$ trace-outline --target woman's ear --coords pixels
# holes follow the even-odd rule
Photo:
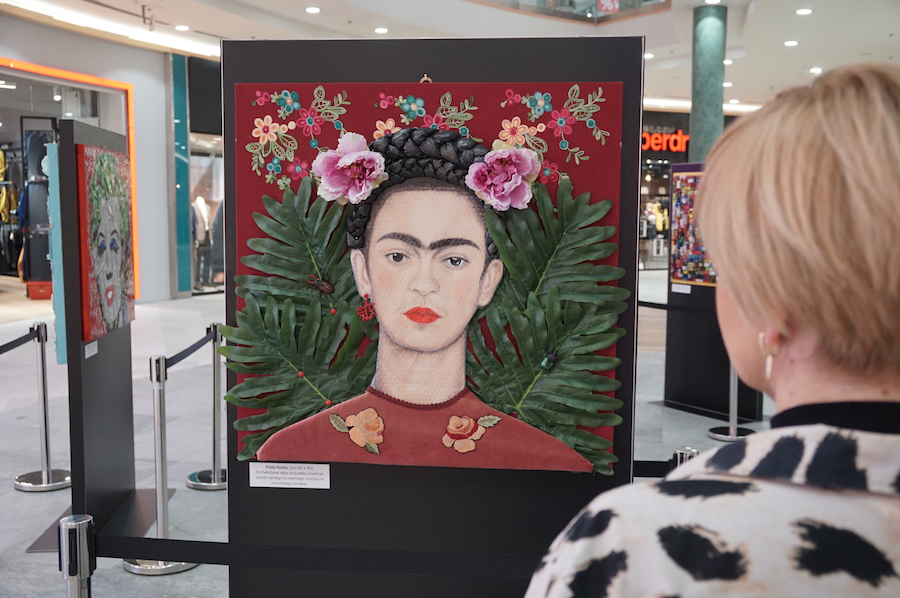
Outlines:
[[[357,249],[353,249],[350,254],[350,259],[356,285],[358,292],[360,296],[367,295],[372,296],[372,290],[367,265],[367,259],[363,251]]]
[[[503,262],[499,259],[493,259],[486,267],[479,284],[479,288],[478,307],[484,307],[490,303],[503,275]]]

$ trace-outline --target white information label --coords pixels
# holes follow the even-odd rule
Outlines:
[[[268,462],[264,463],[254,462],[250,464],[250,487],[257,487],[330,489],[330,465],[322,464],[280,463]]]
[[[92,357],[98,353],[98,341],[95,341],[88,343],[84,346],[85,355],[85,359]]]
[[[674,283],[670,286],[673,293],[686,294],[691,294],[691,285]]]

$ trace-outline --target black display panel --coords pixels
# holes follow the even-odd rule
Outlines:
[[[532,570],[554,537],[587,502],[600,492],[632,481],[635,305],[643,38],[595,38],[555,39],[377,40],[323,41],[223,41],[224,138],[234,141],[234,87],[236,83],[327,82],[417,82],[425,73],[439,82],[530,81],[536,78],[549,81],[615,81],[623,83],[623,130],[621,175],[619,265],[628,272],[618,285],[632,291],[627,310],[619,316],[619,325],[629,333],[616,345],[622,363],[615,373],[622,386],[615,395],[626,403],[618,412],[625,420],[614,432],[614,451],[619,459],[613,476],[557,472],[385,466],[332,463],[330,490],[292,490],[249,487],[249,463],[236,461],[237,431],[229,429],[229,539],[236,543],[382,551],[386,557],[408,551],[434,556],[435,566],[417,575],[378,572],[377,560],[358,562],[350,569],[337,563],[332,571],[230,568],[230,595],[248,596],[266,592],[281,595],[301,591],[312,596],[343,596],[353,592],[390,596],[451,596],[463,592],[472,596],[517,596],[523,594]],[[227,324],[235,326],[236,228],[226,225]],[[237,196],[234,170],[226,169],[226,223],[235,221]],[[225,143],[226,166],[236,163],[235,144]],[[229,423],[235,422],[237,409],[229,404]],[[316,57],[302,61],[284,60],[289,56]],[[229,372],[229,387],[237,383],[236,374]],[[471,555],[478,556],[478,569],[471,567]]]

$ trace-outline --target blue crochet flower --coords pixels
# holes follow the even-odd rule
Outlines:
[[[315,139],[311,139],[309,143],[310,147],[315,149],[316,148],[318,147],[318,141]]]
[[[289,114],[295,110],[299,110],[301,106],[299,100],[299,96],[297,92],[290,92],[287,90],[283,90],[281,94],[276,101],[277,105],[284,109],[285,113]]]
[[[586,126],[590,128],[594,128],[596,126],[596,122],[595,120],[591,118],[586,121]]]
[[[281,173],[282,169],[280,165],[280,159],[273,157],[271,162],[267,164],[267,170],[275,174]]]
[[[401,110],[406,113],[407,117],[412,120],[418,117],[425,116],[426,112],[424,108],[424,100],[421,98],[417,98],[410,94],[401,105]]]
[[[538,117],[552,110],[551,97],[551,93],[543,93],[537,90],[533,95],[528,97],[527,105],[534,113]]]
[[[468,135],[469,134],[469,130],[467,127],[463,126],[459,128],[459,133],[464,136]]]
[[[566,140],[562,140],[559,144],[560,149],[567,150],[569,146],[569,142]]]

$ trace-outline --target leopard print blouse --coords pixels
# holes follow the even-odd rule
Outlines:
[[[677,469],[659,483],[638,483],[600,495],[573,520],[552,545],[534,575],[525,598],[640,597],[664,598],[709,596],[748,597],[791,596],[842,597],[900,597],[900,435],[865,432],[819,424],[786,427],[766,431],[706,453]]]

